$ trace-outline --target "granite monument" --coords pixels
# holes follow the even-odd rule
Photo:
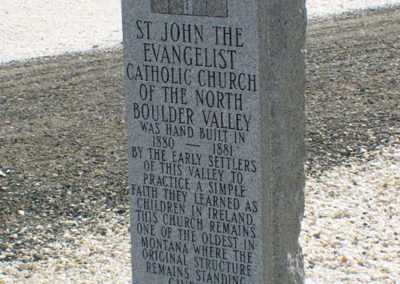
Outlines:
[[[220,283],[226,284],[283,283],[303,283],[303,260],[298,240],[304,207],[304,180],[303,165],[305,158],[304,134],[305,130],[304,103],[305,77],[304,50],[306,18],[304,0],[122,0],[125,74],[127,139],[129,158],[129,173],[133,284],[181,284]]]

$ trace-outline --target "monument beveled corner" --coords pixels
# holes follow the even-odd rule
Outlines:
[[[304,50],[306,18],[304,1],[274,0],[122,0],[126,94],[126,116],[128,141],[133,284],[157,283],[180,284],[219,283],[303,283],[304,277],[302,255],[298,240],[304,207],[304,180],[303,165],[305,158],[304,134],[305,130],[304,103],[305,77]]]

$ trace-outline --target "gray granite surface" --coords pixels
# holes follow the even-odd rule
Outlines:
[[[151,9],[152,13],[167,14],[186,15],[197,16],[220,17],[227,17],[228,13],[227,4],[227,0],[151,0]]]
[[[304,203],[304,89],[305,79],[303,54],[306,20],[303,1],[189,1],[123,0],[124,63],[125,72],[131,218],[133,283],[303,283],[303,265],[298,239]]]

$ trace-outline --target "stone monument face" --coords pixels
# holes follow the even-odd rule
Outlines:
[[[151,12],[154,13],[167,14],[186,15],[197,16],[220,17],[227,17],[228,13],[227,8],[227,0],[151,0]]]
[[[184,283],[302,283],[303,277],[301,250],[297,242],[303,213],[304,111],[304,95],[305,79],[303,53],[305,34],[305,20],[304,1],[207,0],[122,0],[125,73],[131,219],[133,284]]]

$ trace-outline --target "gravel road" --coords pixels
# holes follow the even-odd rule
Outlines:
[[[41,58],[23,62],[11,62],[0,66],[0,233],[0,283],[52,283],[57,279],[56,283],[126,283],[129,278],[129,261],[127,173],[124,115],[124,96],[121,50],[99,51]],[[400,95],[400,9],[394,8],[339,16],[322,20],[314,20],[309,23],[307,47],[307,117],[307,208],[302,239],[305,255],[307,276],[316,283],[363,282],[395,283],[400,273],[400,233],[398,226],[388,225],[385,232],[367,222],[351,222],[353,217],[367,215],[372,221],[379,217],[400,221],[399,181]],[[364,256],[379,261],[376,265],[369,261],[360,262],[349,248],[345,254],[334,253],[330,247],[341,252],[341,246],[353,241],[361,247],[378,246],[374,255]],[[350,240],[342,220],[347,220],[367,237]],[[384,167],[380,160],[392,170],[380,174],[386,181],[368,175],[377,167]],[[355,188],[354,195],[348,193],[348,185],[354,182],[364,185],[370,183],[377,186],[370,188]],[[333,214],[324,214],[334,198],[343,203]],[[368,208],[350,202],[368,197]],[[375,189],[390,188],[385,195],[377,195]],[[374,208],[381,198],[384,206],[379,211]],[[345,188],[348,198],[340,198]]]

